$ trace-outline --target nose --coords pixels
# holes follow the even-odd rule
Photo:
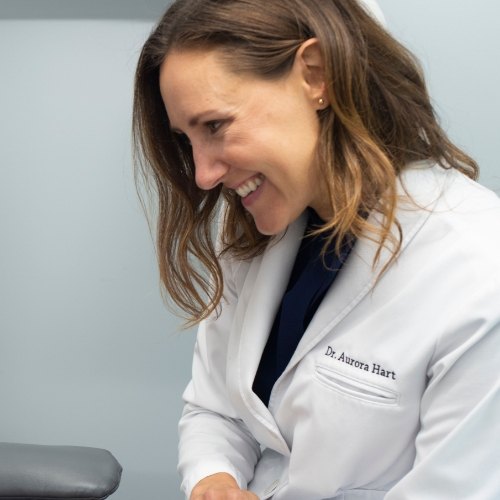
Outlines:
[[[229,167],[220,157],[214,149],[208,146],[202,145],[196,145],[192,144],[195,169],[195,182],[200,189],[209,190],[215,187],[220,183],[227,172]]]

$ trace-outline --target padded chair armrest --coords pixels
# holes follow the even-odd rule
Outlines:
[[[106,498],[118,488],[121,476],[122,468],[112,454],[105,450],[87,447],[33,445],[6,443],[0,443],[0,500],[101,500]]]

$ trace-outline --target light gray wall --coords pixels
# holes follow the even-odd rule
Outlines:
[[[151,21],[159,17],[163,12],[170,0],[40,0],[0,0],[0,19],[22,19],[37,20],[46,19],[50,20],[57,19],[95,19],[128,20],[136,21],[140,20]]]
[[[124,467],[122,487],[114,496],[117,500],[161,500],[181,498],[175,466],[177,446],[176,425],[181,409],[180,395],[189,377],[193,332],[178,334],[178,321],[164,309],[160,297],[152,242],[133,186],[130,153],[130,122],[133,73],[139,49],[151,27],[151,21],[76,19],[58,20],[0,20],[0,401],[0,441],[89,445],[111,449]]]
[[[113,497],[119,500],[174,500],[180,497],[175,467],[177,439],[176,424],[181,407],[180,394],[189,377],[193,332],[178,333],[179,322],[165,310],[160,300],[152,244],[133,186],[129,142],[132,76],[140,47],[152,25],[152,18],[164,9],[161,1],[0,0],[0,411],[0,441],[101,446],[111,449],[124,465],[123,485]],[[380,0],[392,30],[411,46],[424,63],[437,108],[452,137],[479,160],[483,168],[482,181],[491,187],[500,188],[500,173],[497,156],[500,77],[498,64],[500,4],[495,0],[460,1],[456,0]]]
[[[378,0],[384,11],[391,31],[419,57],[425,70],[432,98],[445,129],[456,143],[467,151],[479,162],[481,169],[480,181],[500,194],[500,163],[497,150],[500,144],[500,131],[498,118],[500,114],[500,1],[494,0]]]

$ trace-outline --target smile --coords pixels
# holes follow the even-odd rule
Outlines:
[[[252,178],[245,182],[237,188],[235,190],[238,195],[243,198],[247,196],[251,193],[255,191],[262,183],[265,177],[261,174],[257,176]]]

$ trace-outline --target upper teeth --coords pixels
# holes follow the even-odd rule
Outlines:
[[[236,189],[237,194],[241,197],[245,197],[249,194],[254,191],[262,184],[263,180],[262,176],[258,176],[253,178],[247,181]]]

